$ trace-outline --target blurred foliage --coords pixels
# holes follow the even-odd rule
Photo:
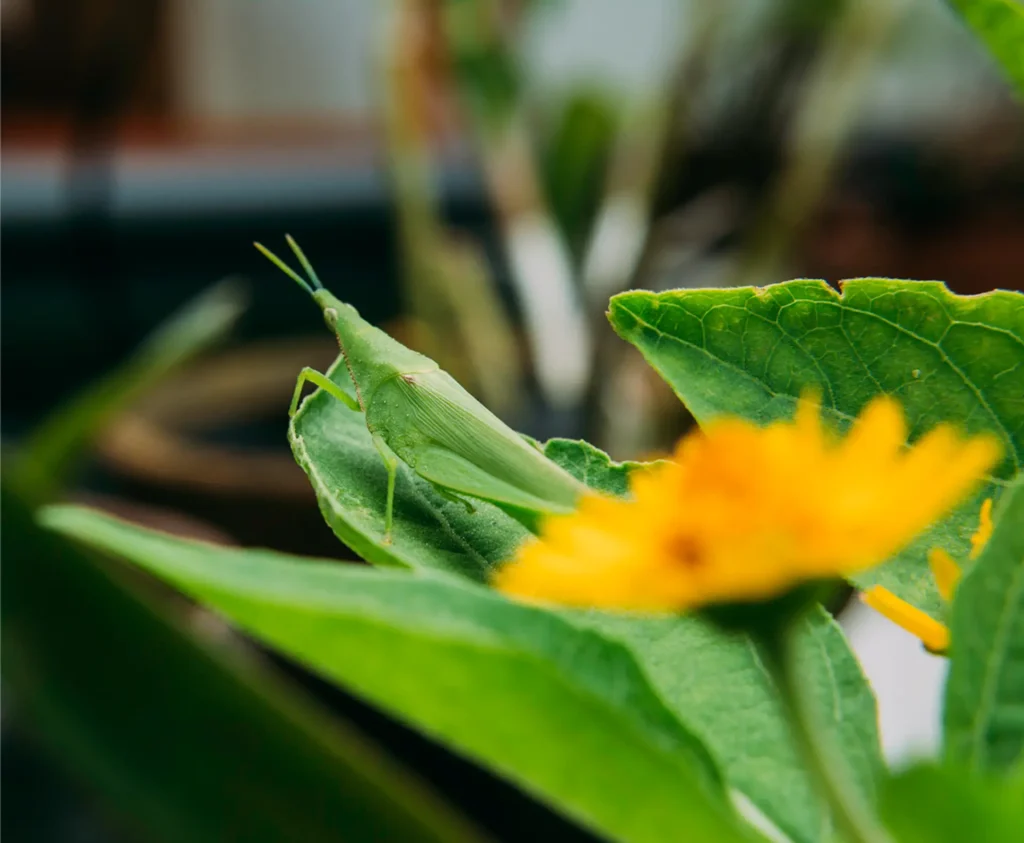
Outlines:
[[[338,723],[250,671],[242,672],[194,641],[124,578],[66,541],[36,526],[31,510],[5,487],[3,496],[4,586],[2,593],[2,655],[6,697],[15,717],[27,719],[51,750],[109,804],[144,839],[206,841],[354,840],[465,841],[478,839],[416,783]]]
[[[952,634],[956,652],[946,689],[944,712],[944,737],[947,757],[971,770],[993,775],[1014,773],[1024,778],[1024,731],[1020,718],[1024,696],[1024,561],[1024,475],[1018,474],[1016,481],[1003,492],[995,518],[997,526],[977,560],[957,589],[952,610]],[[1020,795],[1024,806],[1024,788]]]
[[[731,818],[728,802],[707,751],[670,713],[646,681],[630,653],[620,645],[545,610],[516,605],[482,587],[437,574],[366,570],[260,551],[234,550],[169,538],[83,510],[53,510],[46,522],[76,537],[143,567],[225,614],[246,631],[344,685],[515,782],[587,826],[617,839],[657,842],[669,837],[691,835],[710,842],[746,840]],[[582,771],[604,768],[608,775],[582,775]]]
[[[552,212],[577,263],[581,260],[595,214],[604,190],[604,175],[618,127],[619,115],[607,95],[599,91],[576,91],[559,109],[542,150],[541,172]]]
[[[1000,66],[1015,89],[1018,96],[1024,97],[1024,12],[1024,8],[1018,0],[951,0],[952,4],[961,15],[965,22],[983,43],[992,56]]]
[[[182,308],[149,336],[131,358],[98,383],[89,386],[77,397],[53,413],[23,443],[14,466],[10,468],[22,488],[36,500],[52,497],[71,479],[71,474],[90,441],[111,417],[137,399],[157,382],[177,370],[204,350],[224,337],[245,308],[245,292],[238,282],[226,281],[212,288]]]
[[[895,776],[882,791],[880,809],[898,843],[1011,843],[1020,839],[1021,830],[1024,826],[1024,778],[1016,782],[1003,782],[973,777],[957,767],[920,764]]]

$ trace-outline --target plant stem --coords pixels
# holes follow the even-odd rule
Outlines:
[[[839,832],[850,843],[891,843],[891,838],[881,826],[858,792],[852,788],[843,768],[836,762],[815,726],[804,695],[798,683],[793,642],[796,623],[790,623],[787,628],[758,636],[758,645],[766,667],[774,679],[798,749],[818,786],[830,807]]]

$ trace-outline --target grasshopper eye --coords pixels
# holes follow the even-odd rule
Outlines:
[[[338,319],[338,311],[334,308],[329,307],[324,309],[323,313],[325,322],[328,328],[333,331],[335,330]]]

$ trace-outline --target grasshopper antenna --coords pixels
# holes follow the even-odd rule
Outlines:
[[[285,238],[293,252],[296,256],[317,290],[323,290],[325,289],[314,269],[302,250],[294,239],[289,234],[285,234]]]
[[[254,246],[269,260],[273,263],[282,271],[302,287],[308,294],[312,296],[314,291],[310,286],[308,282],[297,273],[282,260],[259,242],[254,242]]]

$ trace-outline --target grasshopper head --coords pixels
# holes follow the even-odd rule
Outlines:
[[[286,235],[286,240],[308,276],[304,278],[295,271],[276,255],[259,243],[254,244],[259,251],[305,290],[314,300],[320,308],[327,326],[340,340],[354,326],[358,326],[362,321],[355,308],[337,298],[324,287],[314,269],[302,250],[290,235]]]
[[[438,368],[435,362],[407,348],[361,318],[354,307],[342,301],[325,289],[303,252],[290,236],[286,236],[287,242],[308,276],[308,280],[301,276],[274,254],[260,244],[255,244],[258,250],[310,294],[321,310],[326,326],[335,334],[362,402],[362,396],[371,396],[378,385],[398,375],[432,370]]]
[[[361,321],[361,317],[353,306],[342,301],[325,289],[318,289],[312,293],[314,299],[321,309],[325,323],[329,330],[338,335],[340,327],[343,331],[345,326],[350,325],[356,320]]]

